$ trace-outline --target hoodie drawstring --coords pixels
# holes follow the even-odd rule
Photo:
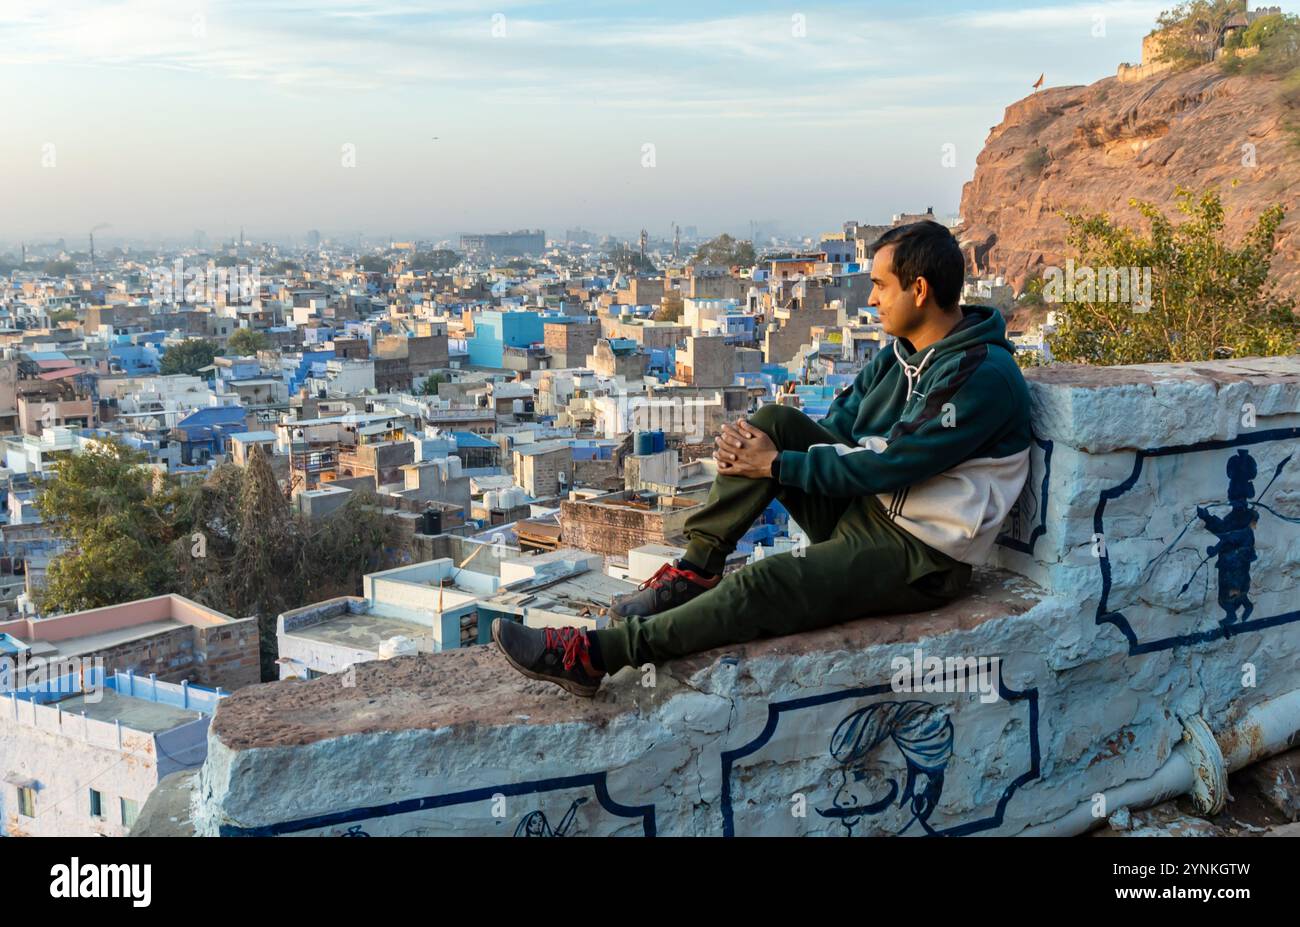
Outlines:
[[[905,401],[910,400],[914,390],[914,377],[919,382],[920,373],[935,351],[933,347],[929,350],[920,363],[914,367],[903,360],[898,347],[899,342],[896,338],[893,342],[893,349],[895,356],[907,379],[908,387]]]

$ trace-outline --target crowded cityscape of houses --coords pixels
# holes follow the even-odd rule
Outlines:
[[[202,763],[207,723],[225,694],[260,680],[258,622],[169,595],[64,615],[43,612],[40,593],[47,567],[66,544],[37,511],[35,497],[61,461],[113,438],[142,453],[158,472],[201,481],[219,464],[265,455],[286,498],[305,519],[327,519],[357,493],[367,494],[409,541],[409,563],[366,576],[359,592],[279,614],[275,626],[280,680],[343,672],[360,662],[486,643],[494,617],[544,625],[602,626],[604,608],[678,555],[684,519],[704,500],[716,470],[711,454],[719,427],[768,403],[790,404],[817,418],[888,341],[871,309],[868,247],[888,226],[845,222],[841,231],[738,264],[690,262],[680,237],[610,251],[581,231],[550,241],[541,230],[465,237],[455,252],[400,241],[362,255],[353,243],[310,240],[293,250],[239,239],[219,248],[194,247],[147,260],[121,250],[80,261],[62,251],[62,274],[28,261],[0,280],[0,655],[10,667],[53,657],[87,669],[22,687],[0,675],[0,834],[126,834],[151,790],[169,771]],[[775,503],[738,546],[737,564],[800,544],[797,528]],[[966,300],[1011,308],[1011,290],[1000,279],[968,282]],[[199,341],[214,346],[211,363],[175,374],[166,359]],[[1016,336],[1026,348],[1042,351],[1041,334]],[[895,224],[933,216],[896,215]]]

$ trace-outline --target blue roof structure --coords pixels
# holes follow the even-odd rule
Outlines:
[[[177,423],[177,428],[211,426],[217,424],[226,424],[244,421],[245,411],[241,405],[202,408],[196,411]]]
[[[245,411],[243,406],[210,407],[198,410],[176,424],[176,430],[182,432],[185,441],[199,441],[210,440],[216,431],[226,431],[232,428],[245,429]]]

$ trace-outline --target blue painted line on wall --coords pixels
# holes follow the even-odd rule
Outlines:
[[[535,794],[590,786],[595,792],[598,802],[604,810],[617,817],[641,818],[645,837],[656,836],[655,805],[627,806],[613,800],[608,791],[605,770],[597,773],[505,784],[464,791],[431,796],[319,815],[268,825],[252,827],[220,825],[219,836],[240,836],[269,837],[367,820],[481,801],[491,801],[496,795],[514,796]]]
[[[1053,442],[1033,437],[1034,442],[1044,452],[1043,461],[1044,470],[1040,488],[1038,509],[1039,523],[1034,526],[1027,541],[1014,538],[1004,533],[998,535],[995,543],[1023,553],[1032,555],[1036,543],[1039,537],[1046,532],[1046,521]]]

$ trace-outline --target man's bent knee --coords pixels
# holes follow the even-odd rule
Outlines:
[[[747,421],[760,431],[775,439],[776,433],[791,422],[801,419],[811,421],[807,415],[795,407],[773,403],[769,403],[759,408],[754,414],[748,417]]]

